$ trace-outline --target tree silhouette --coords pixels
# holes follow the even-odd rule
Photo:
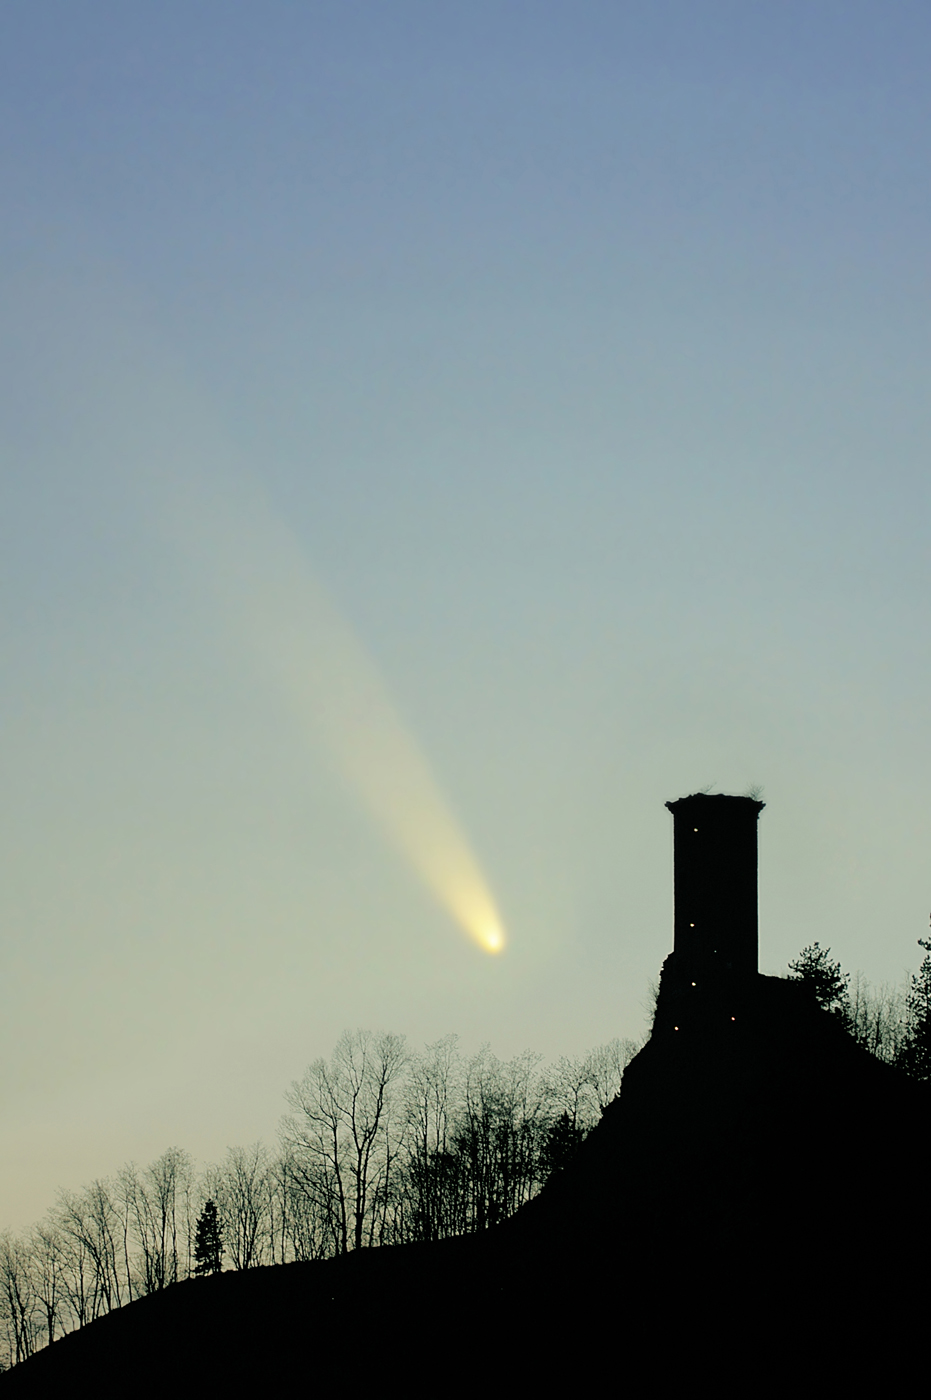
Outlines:
[[[284,1122],[280,1155],[259,1145],[229,1149],[224,1163],[207,1167],[197,1180],[188,1154],[175,1146],[144,1168],[132,1163],[76,1192],[63,1192],[41,1226],[21,1238],[0,1233],[0,1372],[52,1340],[134,1300],[188,1276],[331,1257],[362,1245],[435,1241],[484,1230],[511,1216],[566,1164],[618,1091],[625,1067],[638,1047],[619,1039],[544,1070],[530,1051],[501,1062],[486,1046],[469,1058],[461,1057],[453,1035],[410,1055],[400,1037],[359,1032],[343,1035],[330,1062],[316,1061],[287,1098],[295,1112]]]
[[[381,1242],[385,1203],[390,1200],[396,1163],[397,1134],[404,1123],[398,1100],[408,1056],[403,1037],[358,1031],[343,1033],[329,1063],[321,1059],[313,1063],[285,1096],[294,1111],[284,1122],[284,1140],[293,1164],[304,1169],[305,1181],[318,1187],[331,1220],[337,1253]]]
[[[846,1023],[849,1017],[848,994],[849,974],[843,973],[839,962],[830,958],[830,948],[823,948],[816,942],[802,950],[797,959],[789,964],[790,977],[811,989],[819,1006],[836,1014]]]
[[[546,1131],[542,1148],[542,1163],[545,1176],[561,1170],[572,1160],[579,1146],[586,1136],[586,1130],[565,1110],[551,1123]]]
[[[200,1275],[220,1272],[222,1265],[223,1245],[216,1203],[208,1199],[197,1222],[194,1249],[196,1263],[194,1273]]]
[[[902,1055],[902,1064],[908,1073],[919,1079],[931,1079],[931,940],[918,939],[918,944],[927,951],[917,974],[911,974],[906,1000],[907,1031],[905,1044]]]

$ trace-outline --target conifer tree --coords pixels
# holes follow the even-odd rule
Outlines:
[[[849,974],[843,973],[839,962],[830,958],[830,948],[823,948],[816,942],[802,950],[797,959],[788,965],[791,977],[811,989],[819,1006],[838,1015],[845,1024],[849,1021],[849,1001],[848,986],[850,979]]]
[[[194,1272],[198,1275],[220,1272],[222,1267],[223,1243],[216,1203],[208,1199],[197,1222],[194,1249],[196,1263]]]
[[[546,1129],[542,1143],[541,1162],[542,1170],[546,1176],[561,1170],[569,1164],[586,1135],[585,1129],[565,1110]]]

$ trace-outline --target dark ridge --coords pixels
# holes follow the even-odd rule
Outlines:
[[[515,1218],[484,1234],[435,1244],[364,1250],[324,1262],[285,1265],[186,1281],[110,1314],[24,1362],[1,1379],[11,1395],[254,1395],[275,1387],[356,1395],[375,1387],[416,1397],[445,1392],[519,1396],[588,1387],[668,1392],[699,1383],[712,1393],[883,1387],[905,1384],[921,1366],[929,1299],[927,1207],[931,1087],[869,1056],[803,984],[761,976],[756,971],[756,826],[761,804],[753,799],[697,795],[671,804],[676,826],[676,938],[662,971],[653,1035],[625,1072],[622,1091],[573,1158]]]
[[[574,1158],[515,1219],[481,1237],[365,1251],[318,1263],[285,1265],[186,1281],[104,1317],[18,1366],[2,1380],[12,1395],[58,1395],[87,1382],[99,1394],[237,1394],[274,1384],[338,1385],[349,1393],[399,1377],[405,1394],[426,1395],[463,1381],[489,1392],[596,1381],[606,1359],[635,1385],[642,1368],[660,1369],[667,1382],[792,1374],[811,1366],[859,1382],[872,1373],[886,1386],[899,1367],[913,1364],[903,1339],[919,1342],[928,1301],[926,1199],[931,1089],[870,1057],[794,983],[754,975],[697,993],[690,1017],[669,1022],[662,996],[654,1035],[627,1070],[622,1091]]]

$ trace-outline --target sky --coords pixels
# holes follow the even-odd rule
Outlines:
[[[864,0],[390,0],[6,0],[0,13],[0,628],[1,1226],[27,1226],[67,1189],[178,1145],[211,1162],[233,1144],[274,1140],[287,1087],[349,1027],[392,1030],[419,1046],[455,1032],[465,1049],[561,1057],[646,1030],[649,989],[672,942],[672,832],[666,801],[700,789],[740,793],[760,785],[760,968],[775,973],[813,939],[875,983],[901,981],[929,927],[929,486],[931,13],[924,3]]]

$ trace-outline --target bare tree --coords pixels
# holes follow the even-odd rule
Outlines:
[[[406,1095],[407,1149],[402,1188],[398,1197],[395,1227],[398,1239],[435,1240],[460,1232],[461,1227],[457,1161],[450,1148],[454,1117],[462,1111],[464,1089],[457,1037],[450,1036],[428,1047],[410,1061]]]
[[[45,1325],[45,1343],[49,1344],[54,1340],[62,1319],[63,1295],[63,1278],[65,1262],[64,1243],[60,1232],[53,1224],[44,1224],[35,1228],[32,1235],[30,1251],[33,1259],[35,1288],[38,1306],[41,1310]]]
[[[319,1060],[310,1066],[301,1081],[295,1082],[286,1097],[293,1111],[282,1125],[292,1167],[302,1172],[305,1191],[322,1191],[319,1204],[329,1206],[330,1224],[340,1253],[376,1242],[384,1218],[383,1203],[388,1199],[395,1156],[393,1139],[398,1081],[407,1057],[402,1037],[359,1031],[342,1035],[329,1063]]]
[[[542,1144],[548,1120],[545,1103],[545,1082],[535,1073],[539,1058],[527,1052],[503,1064],[485,1047],[467,1063],[464,1104],[451,1137],[454,1154],[459,1158],[459,1176],[463,1193],[463,1227],[469,1231],[485,1229],[506,1218],[535,1193],[542,1183]]]
[[[907,1012],[905,995],[902,990],[883,984],[873,989],[859,972],[854,975],[848,995],[847,1027],[857,1042],[880,1060],[894,1064],[900,1061],[907,1036]]]
[[[633,1040],[616,1038],[589,1052],[584,1061],[588,1086],[591,1094],[590,1109],[592,1116],[589,1127],[593,1126],[609,1104],[619,1094],[625,1070],[642,1046]]]
[[[218,1183],[214,1195],[218,1205],[225,1247],[236,1269],[247,1269],[264,1263],[270,1252],[269,1227],[271,1219],[272,1199],[271,1159],[268,1151],[260,1142],[246,1148],[229,1148],[224,1166],[218,1172]]]
[[[96,1290],[95,1272],[92,1260],[80,1235],[74,1235],[62,1226],[61,1230],[62,1248],[62,1268],[60,1277],[64,1311],[72,1326],[81,1327],[93,1319]],[[53,1212],[52,1216],[53,1224],[58,1224],[57,1215]]]
[[[119,1182],[138,1251],[136,1258],[142,1293],[158,1291],[190,1273],[193,1238],[192,1198],[193,1172],[189,1155],[181,1149],[171,1148],[141,1173],[132,1163],[120,1173]]]
[[[282,1263],[285,1255],[303,1261],[328,1257],[339,1251],[340,1243],[337,1212],[330,1191],[331,1178],[325,1166],[317,1162],[309,1151],[302,1148],[293,1151],[286,1149],[278,1160],[277,1168],[282,1234],[284,1241]]]
[[[321,1257],[319,1223],[312,1209],[308,1213],[307,1204],[292,1181],[288,1158],[284,1153],[270,1160],[268,1172],[268,1244],[271,1262],[280,1263]]]
[[[9,1364],[15,1364],[31,1355],[38,1349],[41,1329],[40,1316],[37,1307],[37,1295],[31,1253],[24,1243],[6,1233],[0,1239],[0,1314],[6,1335],[5,1342]]]
[[[591,1077],[587,1057],[578,1058],[562,1057],[544,1074],[544,1094],[552,1113],[557,1117],[565,1117],[573,1127],[586,1131],[591,1125]]]
[[[643,1045],[630,1040],[617,1038],[590,1051],[579,1059],[562,1058],[545,1075],[545,1095],[550,1112],[563,1121],[571,1134],[584,1136],[593,1128],[608,1105],[619,1094],[625,1069]]]
[[[81,1193],[61,1193],[54,1215],[59,1229],[70,1248],[70,1260],[78,1270],[74,1282],[78,1285],[75,1295],[79,1300],[79,1320],[81,1325],[129,1301],[132,1297],[128,1269],[123,1268],[121,1242],[124,1238],[124,1225],[108,1181],[97,1179]]]

